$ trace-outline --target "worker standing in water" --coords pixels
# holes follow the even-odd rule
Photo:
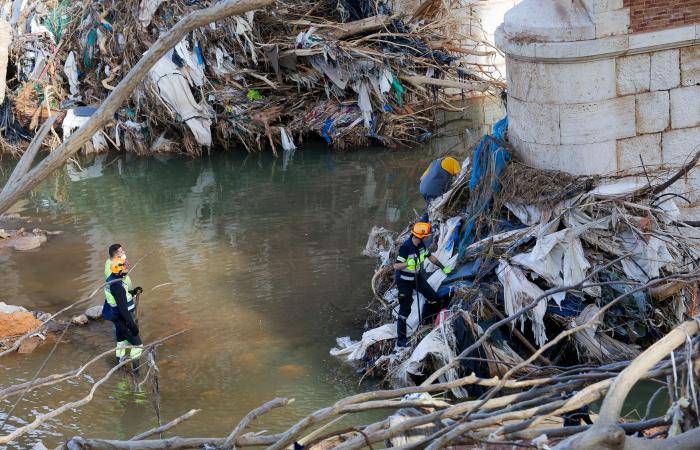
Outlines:
[[[441,196],[449,189],[454,177],[460,173],[461,169],[460,163],[455,159],[451,157],[446,157],[433,160],[421,176],[419,190],[428,205],[431,201]]]
[[[116,353],[117,358],[121,361],[127,357],[127,346],[139,346],[129,350],[129,358],[138,359],[142,352],[142,342],[139,336],[139,329],[135,321],[135,307],[134,296],[143,292],[141,287],[132,288],[131,280],[128,275],[129,265],[126,259],[117,255],[125,256],[123,249],[119,244],[110,245],[109,275],[106,279],[106,284],[104,288],[105,302],[103,309],[103,318],[114,322],[115,338],[117,346]]]
[[[430,320],[439,310],[439,299],[437,294],[421,273],[422,265],[426,258],[447,274],[451,273],[451,268],[444,266],[427,248],[424,241],[432,232],[430,224],[425,222],[418,222],[412,228],[411,235],[400,248],[393,268],[396,270],[395,276],[398,292],[399,311],[397,321],[397,348],[405,347],[407,343],[407,325],[406,321],[411,312],[414,290],[425,296],[426,300],[422,313],[423,322]]]

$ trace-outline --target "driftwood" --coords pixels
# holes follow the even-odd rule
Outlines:
[[[21,436],[28,433],[42,425],[47,421],[59,416],[72,409],[79,408],[90,402],[93,398],[98,388],[108,380],[118,371],[123,367],[131,363],[130,358],[119,363],[113,367],[100,379],[94,383],[87,395],[77,400],[65,403],[59,407],[44,414],[37,415],[34,420],[26,425],[17,428],[10,433],[0,437],[0,445],[11,443]],[[144,346],[144,355],[151,351],[157,346],[177,335],[181,333],[177,333],[154,342],[148,345]],[[124,348],[134,348],[132,345]],[[114,351],[114,348],[109,351]]]
[[[165,424],[142,433],[130,439],[130,441],[136,441],[146,439],[146,438],[156,434],[161,434],[166,431],[178,425],[196,414],[202,410],[193,409]]]
[[[430,85],[448,88],[453,88],[472,91],[484,91],[491,87],[492,83],[482,82],[459,82],[451,80],[438,79],[425,76],[402,76],[401,78],[416,86]]]
[[[266,446],[270,449],[284,449],[297,442],[313,439],[329,420],[348,414],[380,409],[389,410],[417,407],[420,414],[393,425],[386,419],[363,426],[325,435],[314,443],[334,442],[335,448],[348,450],[361,448],[390,439],[427,424],[443,424],[439,432],[424,437],[415,446],[434,449],[460,443],[527,441],[545,433],[552,438],[571,437],[560,444],[561,449],[616,448],[622,449],[693,448],[698,436],[698,428],[669,439],[649,440],[624,436],[626,431],[640,431],[667,424],[668,419],[660,418],[618,425],[621,407],[631,387],[641,379],[663,379],[675,370],[667,355],[675,350],[677,359],[699,362],[696,350],[699,340],[694,337],[699,331],[698,321],[693,320],[682,324],[644,352],[635,360],[598,367],[561,368],[559,374],[518,380],[480,378],[472,374],[451,382],[361,393],[341,399],[333,405],[313,412],[282,433],[276,434],[243,433],[256,418],[274,409],[291,403],[290,399],[275,399],[247,414],[225,438],[211,437],[151,439],[147,437],[169,430],[195,414],[195,409],[163,426],[148,431],[126,441],[73,437],[60,448],[71,450],[116,450],[183,449],[200,448],[206,445],[224,448],[258,446]],[[575,411],[603,397],[608,390],[597,423],[591,427],[541,428],[544,420]],[[407,394],[426,393],[442,393],[454,387],[476,384],[490,388],[491,397],[458,403],[430,398],[400,399]],[[28,425],[0,438],[0,444],[5,444],[69,409],[80,407],[93,399],[96,389],[121,367],[117,366],[94,384],[88,395],[38,417]],[[5,396],[19,393],[23,390],[49,386],[73,377],[105,354],[101,354],[80,369],[4,389]],[[517,392],[502,395],[498,392],[503,387]],[[689,344],[685,351],[677,351],[683,343]],[[160,340],[146,347],[151,348],[164,340]],[[577,392],[567,398],[561,394]]]
[[[621,449],[652,449],[671,448],[680,450],[687,449],[697,449],[700,442],[700,427],[670,439],[666,442],[650,442],[626,436],[624,430],[617,426],[623,404],[631,389],[642,376],[656,364],[679,346],[685,343],[689,336],[695,335],[699,329],[699,320],[692,320],[684,323],[649,348],[636,359],[616,377],[602,405],[598,420],[590,429],[560,444],[557,448],[561,450],[572,450],[598,448]]]

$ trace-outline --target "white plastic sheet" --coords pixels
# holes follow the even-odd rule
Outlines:
[[[90,116],[77,116],[74,111],[74,109],[69,109],[62,123],[63,139],[66,139],[84,123],[90,119]],[[100,130],[91,138],[91,143],[96,152],[102,152],[108,150],[108,144],[104,132]]]
[[[160,96],[166,104],[173,111],[187,124],[199,144],[203,146],[210,146],[212,142],[211,129],[211,116],[205,107],[196,103],[186,79],[183,74],[172,61],[172,49],[152,67],[149,73],[151,80],[157,85]]]
[[[409,358],[402,362],[396,373],[396,378],[402,385],[409,385],[413,384],[409,375],[423,375],[423,369],[425,364],[425,360],[430,356],[436,361],[438,366],[443,366],[457,356],[454,350],[454,333],[452,327],[443,320],[440,325],[431,331],[427,336],[422,339],[413,351]],[[451,369],[438,379],[442,382],[453,381],[459,378],[459,374],[455,369]],[[453,394],[458,398],[465,398],[469,395],[465,389],[460,387],[452,389]]]
[[[622,260],[622,267],[627,277],[636,281],[645,282],[660,276],[660,269],[668,264],[673,262],[673,258],[664,242],[654,236],[650,236],[642,237],[637,234],[630,231],[626,231],[618,235],[622,242],[622,247],[628,252],[634,253],[634,256]]]
[[[199,64],[197,56],[195,52],[190,50],[189,43],[185,38],[175,46],[175,50],[180,57],[181,57],[185,64],[180,70],[188,79],[192,85],[199,87],[203,86],[205,78],[204,70],[204,66]]]
[[[517,217],[520,222],[528,226],[536,225],[536,224],[547,221],[551,219],[551,210],[545,210],[536,206],[509,202],[506,202],[505,205],[507,209]]]
[[[293,141],[293,140],[287,131],[284,127],[280,127],[280,134],[281,142],[282,146],[285,151],[292,151],[296,149],[296,147]]]
[[[330,350],[331,355],[342,359],[349,363],[357,362],[363,359],[367,350],[371,345],[384,340],[395,339],[397,335],[396,323],[390,323],[367,331],[363,333],[362,338],[358,341],[353,341],[348,337],[341,337],[336,339],[337,346]]]
[[[65,61],[64,66],[64,72],[67,78],[69,83],[69,89],[71,94],[71,98],[76,99],[80,99],[80,92],[78,76],[78,71],[75,57],[75,53],[71,51]]]
[[[364,81],[360,81],[353,84],[353,88],[358,95],[358,105],[362,113],[365,128],[370,128],[371,126],[372,107],[367,83]]]
[[[517,312],[525,307],[535,299],[540,297],[545,293],[540,288],[533,283],[529,281],[521,269],[510,265],[504,261],[500,261],[497,271],[497,276],[504,289],[504,293],[505,313],[509,316]],[[538,303],[536,307],[526,313],[526,315],[531,321],[533,325],[533,333],[538,346],[542,346],[547,340],[543,319],[546,312],[548,298],[543,298]],[[525,320],[525,316],[521,316],[520,322],[522,331],[524,330]]]
[[[455,230],[461,221],[461,217],[457,216],[447,220],[445,223],[440,226],[440,232],[438,241],[437,250],[432,254],[445,266],[454,267],[458,257],[457,247],[454,242],[451,242],[451,238]],[[428,260],[423,263],[427,271],[433,271],[427,279],[428,285],[429,283],[436,291],[448,276],[441,270],[435,270],[438,268]]]
[[[138,18],[144,28],[149,26],[151,22],[152,18],[158,7],[162,4],[164,0],[142,0],[140,4]]]
[[[527,268],[542,277],[553,287],[571,286],[579,283],[585,279],[591,266],[585,255],[579,236],[590,228],[597,226],[596,221],[592,223],[562,230],[554,233],[539,235],[535,246],[532,251],[513,256],[512,261]],[[564,298],[565,292],[560,292],[552,296],[559,305]],[[598,289],[589,288],[585,290],[592,295],[598,295]]]

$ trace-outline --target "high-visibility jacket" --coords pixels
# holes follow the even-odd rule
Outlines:
[[[110,290],[111,282],[117,283],[121,283],[126,293],[127,304],[127,308],[131,313],[135,308],[135,303],[132,295],[129,291],[132,289],[131,285],[131,281],[129,277],[121,278],[115,274],[111,274],[106,280],[106,284],[104,288],[105,300],[105,304],[103,307],[103,317],[107,320],[113,320],[120,317],[117,302]]]
[[[412,282],[416,280],[416,277],[421,268],[423,263],[431,254],[424,244],[421,242],[418,246],[414,245],[411,237],[409,237],[400,248],[396,260],[397,263],[404,263],[408,266],[405,269],[397,271],[396,276],[397,282]]]

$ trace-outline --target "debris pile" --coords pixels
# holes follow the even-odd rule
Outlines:
[[[409,145],[429,138],[435,130],[435,111],[440,109],[455,110],[449,101],[455,96],[504,88],[489,62],[495,53],[482,39],[465,34],[462,30],[480,28],[469,7],[457,8],[457,2],[379,2],[350,0],[278,1],[275,6],[210,24],[192,33],[157,63],[113,120],[83,149],[86,153],[103,151],[112,146],[139,154],[180,150],[195,155],[212,146],[227,148],[242,146],[251,152],[265,148],[294,150],[296,141],[313,132],[337,148],[366,145],[373,142],[388,146]],[[5,150],[16,152],[24,148],[38,126],[51,115],[60,114],[62,133],[53,132],[51,145],[56,145],[84,123],[155,40],[191,12],[208,6],[211,1],[185,1],[140,0],[119,1],[53,0],[42,2],[6,2],[2,5],[9,22],[0,22],[0,39],[12,40],[7,67],[4,102],[0,112],[0,132]]]
[[[410,348],[395,351],[397,298],[392,266],[399,246],[409,237],[409,228],[387,238],[387,230],[375,228],[364,252],[380,259],[372,284],[374,295],[366,329],[359,342],[343,336],[330,353],[395,386],[408,386],[430,380],[451,381],[473,373],[482,378],[501,375],[516,368],[520,376],[582,365],[595,367],[632,360],[684,320],[697,316],[700,245],[700,231],[681,220],[678,204],[684,197],[674,193],[673,181],[688,173],[697,162],[697,157],[683,168],[647,169],[645,174],[621,174],[605,177],[582,177],[530,168],[516,161],[507,141],[507,118],[496,124],[493,136],[485,136],[464,163],[463,170],[446,194],[430,203],[428,210],[433,229],[431,252],[454,271],[448,276],[427,260],[421,270],[441,298],[443,309],[435,318],[420,317],[424,297],[415,293],[409,323]],[[477,385],[474,389],[454,388],[453,394],[461,398],[480,393]]]

